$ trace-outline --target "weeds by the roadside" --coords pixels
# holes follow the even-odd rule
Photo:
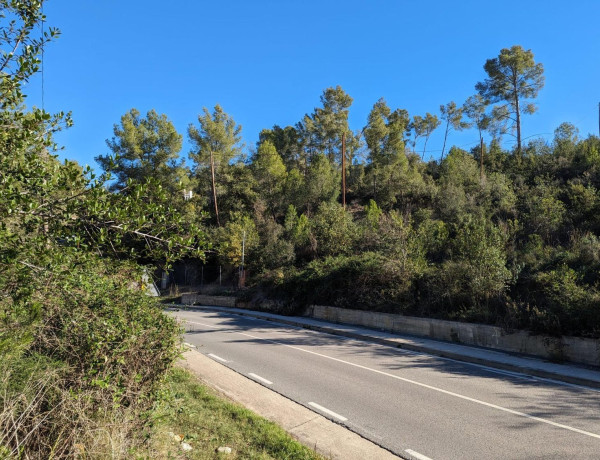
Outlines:
[[[151,415],[152,421],[150,455],[154,458],[185,459],[213,459],[217,458],[240,459],[323,459],[318,454],[294,440],[279,426],[260,417],[246,409],[221,398],[212,390],[198,383],[192,375],[180,368],[175,368],[168,374],[162,399]],[[231,454],[218,453],[219,447],[231,447]],[[192,450],[183,450],[190,446]]]

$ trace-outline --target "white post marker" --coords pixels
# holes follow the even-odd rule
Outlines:
[[[332,411],[320,405],[313,402],[309,402],[308,404],[319,411],[329,415],[341,421],[345,421],[349,420],[347,418]]]

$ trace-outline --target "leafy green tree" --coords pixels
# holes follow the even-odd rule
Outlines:
[[[525,100],[535,98],[544,85],[543,64],[534,62],[534,56],[531,50],[525,50],[518,44],[509,49],[505,48],[501,50],[498,57],[487,60],[484,66],[488,78],[476,84],[476,89],[481,96],[493,103],[504,102],[505,104],[495,107],[494,112],[497,119],[510,121],[516,129],[517,145],[517,152],[522,155],[521,118],[522,113],[531,114],[535,112],[536,108],[531,102],[523,107]]]
[[[294,242],[285,237],[285,227],[276,222],[274,218],[256,205],[255,210],[255,220],[259,238],[259,243],[251,253],[248,262],[256,272],[266,272],[286,268],[293,264],[295,257]]]
[[[221,215],[221,224],[233,213],[239,213],[252,215],[256,204],[260,199],[257,191],[258,187],[253,172],[244,162],[238,161],[238,162],[228,165],[222,167],[219,175],[219,185],[220,195],[219,208]]]
[[[315,239],[317,252],[318,256],[328,256],[342,254],[349,254],[356,237],[356,228],[353,222],[351,214],[333,202],[324,202],[319,207],[311,221],[311,232]]]
[[[106,187],[106,176],[97,177],[70,161],[61,162],[50,152],[54,145],[53,133],[69,122],[64,114],[51,115],[41,110],[25,111],[22,86],[37,69],[42,44],[58,34],[54,29],[42,37],[36,36],[44,19],[39,1],[0,1],[1,82],[0,87],[0,227],[0,371],[0,405],[4,408],[0,426],[0,456],[32,458],[73,458],[81,453],[81,444],[88,452],[88,440],[104,429],[119,430],[121,436],[131,438],[131,427],[143,423],[139,413],[151,405],[159,382],[178,355],[178,329],[176,323],[161,312],[156,303],[143,293],[141,268],[126,260],[147,257],[170,261],[190,254],[200,256],[204,247],[204,233],[178,220],[178,213],[170,206],[171,198],[156,180],[132,184],[127,194],[109,192]],[[87,428],[92,419],[94,432]]]
[[[280,209],[282,201],[282,193],[287,174],[286,168],[280,156],[275,147],[271,142],[267,140],[260,144],[255,156],[252,164],[259,191],[266,201],[270,211],[273,215]]]
[[[424,118],[418,115],[414,116],[412,121],[411,126],[414,131],[414,136],[413,147],[416,147],[416,143],[419,137],[424,137],[425,139],[423,151],[422,158],[424,158],[426,150],[426,146],[430,136],[440,125],[441,123],[437,116],[431,114],[427,112]]]
[[[428,287],[432,305],[436,308],[432,313],[442,310],[448,317],[463,318],[478,321],[489,321],[496,318],[496,313],[487,306],[502,304],[511,279],[511,272],[506,268],[505,235],[501,230],[481,216],[469,216],[464,220],[454,225],[453,229],[456,236],[449,243],[450,257],[432,271],[428,273],[425,282]]]
[[[438,211],[446,222],[456,222],[464,219],[466,215],[477,212],[477,206],[476,197],[480,191],[480,184],[477,164],[472,156],[465,151],[456,147],[452,147],[448,155],[442,162],[440,167],[439,190],[436,202]]]
[[[448,104],[440,106],[441,119],[445,122],[445,128],[443,148],[441,155],[442,160],[444,156],[447,138],[450,130],[461,131],[470,127],[469,123],[463,121],[464,110],[462,107],[458,107],[454,101],[448,102]]]
[[[0,0],[0,18],[3,22],[0,37],[0,73],[2,77],[0,81],[0,110],[5,111],[15,110],[25,99],[21,88],[39,69],[41,61],[40,57],[42,50],[50,41],[54,40],[60,36],[60,32],[57,28],[49,27],[45,32],[38,35],[36,27],[46,20],[41,7],[43,1],[7,0]]]
[[[479,149],[480,171],[480,178],[483,179],[484,171],[484,149],[483,132],[487,130],[490,122],[490,117],[486,114],[486,110],[488,103],[479,93],[468,98],[463,105],[462,109],[464,114],[471,120],[471,126],[473,125],[477,128],[480,142]]]
[[[258,149],[263,143],[267,141],[274,145],[278,153],[281,157],[288,170],[295,168],[301,168],[307,164],[302,147],[298,131],[292,126],[287,126],[283,128],[275,124],[272,129],[263,129],[259,134],[259,140],[257,146]]]
[[[379,221],[383,213],[375,201],[371,199],[365,207],[365,219],[368,226],[373,229],[377,229],[379,226]]]
[[[378,166],[388,164],[405,153],[405,142],[404,135],[409,127],[410,121],[407,110],[397,109],[392,112],[383,98],[375,103],[368,117],[368,122],[364,129],[364,135],[369,151],[370,159],[372,163]]]
[[[341,153],[342,135],[346,134],[347,148],[352,149],[353,143],[357,143],[348,125],[349,108],[354,100],[339,86],[326,88],[320,98],[322,107],[317,107],[311,115],[305,115],[303,119],[297,126],[302,142],[309,153],[307,158],[311,159],[313,155],[320,153],[326,154],[329,161],[333,163],[336,158],[340,158]]]
[[[391,111],[384,99],[380,99],[374,105],[369,115],[367,124],[364,129],[365,140],[369,149],[369,156],[370,162],[367,179],[372,185],[372,198],[381,199],[387,204],[395,201],[390,195],[395,195],[395,191],[390,190],[404,185],[399,181],[393,180],[392,177],[406,170],[408,166],[408,160],[405,154],[405,143],[404,136],[410,124],[408,112],[402,109]],[[392,183],[397,186],[391,188]]]
[[[529,233],[541,235],[547,242],[552,243],[554,238],[558,235],[560,227],[563,225],[566,214],[566,208],[565,203],[558,197],[560,189],[554,184],[546,178],[537,178],[535,185],[528,190],[524,200],[525,204],[524,222]]]
[[[141,117],[139,111],[132,109],[121,117],[120,125],[113,125],[114,137],[106,142],[113,154],[97,156],[96,160],[104,171],[114,174],[116,180],[109,187],[114,191],[120,191],[126,188],[130,180],[141,183],[150,178],[157,180],[160,184],[174,194],[178,194],[187,183],[190,172],[183,166],[183,160],[179,161],[179,155],[182,145],[182,137],[164,114],[159,115],[156,111],[150,110],[145,117]]]
[[[309,215],[323,202],[334,202],[338,198],[340,191],[339,182],[339,174],[324,154],[316,154],[313,158],[308,168],[306,176],[303,183],[303,189],[301,197],[303,204],[302,209],[306,211]]]
[[[578,141],[579,130],[572,124],[567,122],[563,122],[554,130],[554,148],[553,155],[571,160],[572,160],[575,154]]]
[[[254,220],[250,216],[237,212],[231,215],[227,223],[222,227],[217,230],[216,236],[218,241],[217,245],[220,257],[224,263],[234,267],[240,266],[243,257],[257,246],[259,242],[259,237]]]
[[[218,169],[226,167],[233,158],[241,154],[241,126],[236,124],[232,117],[225,113],[220,105],[216,105],[212,115],[207,108],[203,108],[203,114],[198,116],[199,129],[190,123],[188,130],[188,135],[193,148],[189,155],[195,165],[194,175],[198,176],[203,171],[210,171],[210,178],[212,201],[216,222],[220,227],[219,211],[217,197],[217,185]]]
[[[293,243],[295,249],[298,254],[307,256],[311,251],[311,241],[310,222],[308,218],[304,213],[298,216],[296,208],[292,205],[289,205],[285,215],[284,228],[286,238]]]

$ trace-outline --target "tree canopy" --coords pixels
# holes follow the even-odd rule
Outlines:
[[[535,98],[544,85],[543,64],[534,62],[534,56],[531,50],[524,50],[519,44],[509,48],[503,48],[497,58],[487,59],[484,68],[488,76],[484,81],[476,84],[476,89],[481,96],[493,103],[504,102],[504,104],[496,106],[493,113],[497,120],[507,123],[509,127],[516,129],[517,145],[517,153],[522,154],[521,121],[522,113],[531,114],[537,109],[532,102],[524,106],[525,100]]]

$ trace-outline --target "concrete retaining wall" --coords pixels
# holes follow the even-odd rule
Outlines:
[[[218,296],[214,296],[198,294],[193,293],[191,294],[183,294],[181,300],[181,304],[192,305],[192,304],[199,305],[213,306],[230,307],[236,307],[236,297]]]
[[[422,318],[410,317],[400,315],[345,309],[335,307],[314,305],[308,308],[306,315],[318,319],[339,323],[351,324],[401,334],[407,334],[441,340],[496,349],[504,351],[521,353],[556,360],[563,360],[583,364],[600,366],[600,340],[571,337],[564,337],[560,338],[540,335],[531,335],[525,331],[520,331],[507,332],[501,328],[492,326]]]

